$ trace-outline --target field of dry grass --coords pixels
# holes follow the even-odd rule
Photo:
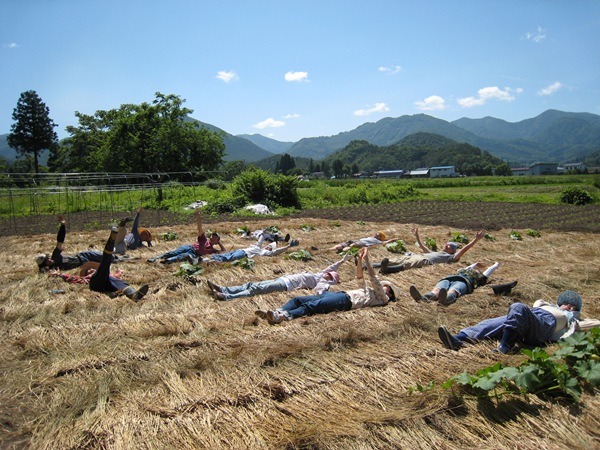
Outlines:
[[[522,242],[509,239],[510,229],[494,230],[495,241],[482,240],[458,265],[429,267],[386,276],[401,286],[403,294],[399,301],[384,307],[312,316],[272,327],[256,318],[253,311],[281,306],[291,294],[279,293],[218,303],[209,295],[204,278],[226,285],[275,277],[279,274],[322,269],[338,258],[324,249],[339,241],[366,236],[378,229],[412,244],[411,224],[344,221],[284,218],[279,228],[300,239],[300,248],[318,247],[313,261],[303,263],[281,257],[258,258],[253,272],[236,267],[208,266],[198,287],[172,274],[177,268],[145,263],[146,258],[195,239],[192,225],[152,229],[155,233],[175,231],[180,239],[131,252],[137,259],[120,265],[131,285],[151,284],[150,293],[138,304],[123,297],[116,299],[36,273],[33,255],[51,251],[56,235],[1,236],[0,298],[0,448],[71,449],[168,448],[253,449],[300,448],[323,449],[462,449],[466,448],[523,449],[598,448],[600,444],[600,398],[586,394],[579,406],[518,395],[488,402],[469,398],[458,400],[442,390],[410,394],[410,388],[433,380],[441,382],[465,370],[472,372],[499,361],[517,365],[525,356],[492,354],[493,343],[484,343],[456,352],[446,350],[438,340],[436,330],[442,324],[455,331],[491,316],[504,314],[512,301],[532,304],[538,297],[551,301],[564,289],[577,290],[584,299],[583,316],[600,318],[600,234],[543,231],[540,239],[524,235]],[[501,263],[492,280],[496,282],[520,281],[510,297],[495,297],[486,286],[448,307],[415,303],[407,293],[411,283],[425,291],[456,269],[476,261]],[[70,231],[65,254],[103,245],[109,231]],[[210,228],[221,232],[227,248],[244,248],[248,243],[233,232],[240,223],[210,223]],[[456,230],[474,237],[475,231],[422,225],[421,234],[446,242]],[[350,261],[341,267],[342,289],[354,289],[354,264]],[[373,261],[389,255],[383,247],[370,251]],[[265,222],[243,222],[252,229],[265,227]],[[303,224],[314,226],[313,232],[300,231]],[[65,289],[65,294],[50,294],[50,289]]]

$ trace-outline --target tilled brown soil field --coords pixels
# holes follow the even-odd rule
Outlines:
[[[584,206],[485,202],[417,201],[390,204],[364,205],[323,209],[306,209],[294,214],[289,218],[315,218],[331,220],[346,220],[409,223],[424,225],[443,225],[457,228],[497,230],[502,229],[527,229],[600,233],[600,205],[588,205]],[[54,229],[56,225],[56,215],[41,215],[39,216],[17,217],[0,220],[0,236],[23,235],[46,233]],[[105,229],[107,225],[129,213],[121,211],[117,212],[95,211],[69,214],[67,218],[70,230],[84,230]],[[149,228],[193,223],[193,215],[156,210],[144,210],[141,225]],[[219,217],[204,217],[205,224],[230,221],[246,221],[244,218],[223,215]],[[273,221],[267,215],[264,221]],[[256,216],[246,220],[257,221]]]

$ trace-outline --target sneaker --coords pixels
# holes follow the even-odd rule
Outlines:
[[[193,265],[198,265],[199,263],[199,258],[191,255],[186,255],[185,259]]]
[[[417,288],[413,285],[409,287],[409,292],[412,298],[417,302],[424,300]],[[382,263],[383,265],[383,260]]]
[[[260,310],[256,310],[255,313],[255,315],[262,319],[267,319],[267,312]]]
[[[211,280],[207,279],[206,282],[212,292],[216,292],[221,293],[222,291],[222,287],[218,285],[217,285],[213,282]]]
[[[269,324],[274,325],[274,324],[278,324],[286,320],[286,317],[280,312],[276,310],[271,310],[266,312],[266,318]]]
[[[441,289],[440,290],[438,296],[438,303],[442,305],[446,306],[450,303],[447,302],[447,289],[443,288]]]
[[[145,261],[148,263],[154,263],[156,260],[156,258],[150,258]]]
[[[457,351],[458,349],[462,347],[462,342],[453,336],[443,325],[438,328],[438,335],[440,339],[444,346],[448,349]]]
[[[134,219],[130,217],[129,217],[122,219],[119,223],[119,227],[125,227],[128,222],[132,222]]]
[[[291,240],[289,244],[290,247],[295,247],[299,245],[299,241],[297,240]]]

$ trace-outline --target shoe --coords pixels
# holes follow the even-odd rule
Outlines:
[[[149,289],[149,285],[143,285],[141,288],[136,291],[134,288],[130,287],[125,288],[123,292],[129,299],[136,301],[138,301],[144,297],[147,293]]]
[[[310,247],[310,249],[314,251],[318,251],[319,249],[319,248],[313,245],[313,246]]]
[[[500,295],[502,296],[509,295],[514,287],[516,286],[518,282],[516,280],[512,282],[504,284],[490,286],[492,289],[495,295]]]
[[[198,265],[199,263],[199,258],[191,255],[188,255],[184,258],[193,265]]]
[[[156,258],[150,258],[145,261],[148,263],[154,263],[156,260]]]
[[[212,292],[215,292],[222,293],[222,287],[212,282],[211,280],[207,279],[206,282]]]
[[[413,285],[411,285],[409,289],[409,292],[411,296],[416,302],[420,302],[423,300],[424,300],[417,288]],[[382,260],[382,264],[383,266],[383,262]]]
[[[267,312],[260,310],[256,310],[255,313],[255,315],[262,319],[267,319]]]
[[[291,240],[289,244],[290,247],[295,247],[299,245],[299,241],[297,240]]]
[[[440,290],[438,296],[438,303],[444,306],[446,306],[450,303],[447,302],[447,289],[443,288],[441,289]]]
[[[380,264],[380,272],[383,274],[387,273],[388,268],[389,260],[388,258],[383,258]]]
[[[122,219],[119,223],[119,227],[125,227],[128,222],[132,222],[134,219],[130,217],[129,217]]]
[[[287,233],[283,239],[279,238],[281,240],[285,242],[288,242],[290,239],[290,235],[288,232],[288,235]]]
[[[276,310],[271,310],[266,312],[266,318],[269,324],[274,325],[274,324],[278,324],[286,320],[286,317],[280,312]]]
[[[450,333],[443,325],[438,328],[438,335],[441,341],[446,348],[452,350],[456,351],[462,347],[462,342],[457,339],[453,336]]]

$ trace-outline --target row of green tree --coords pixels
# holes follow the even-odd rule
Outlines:
[[[152,103],[132,104],[123,104],[117,110],[99,111],[92,115],[75,112],[79,125],[65,127],[70,136],[59,142],[54,129],[56,125],[50,117],[49,110],[34,90],[21,93],[17,106],[13,112],[13,124],[6,142],[22,156],[32,157],[35,174],[40,170],[39,157],[42,150],[49,150],[48,169],[53,172],[118,172],[135,173],[158,172],[203,172],[216,170],[222,165],[225,149],[221,134],[199,126],[187,118],[193,111],[183,106],[184,101],[179,96],[156,93]]]

